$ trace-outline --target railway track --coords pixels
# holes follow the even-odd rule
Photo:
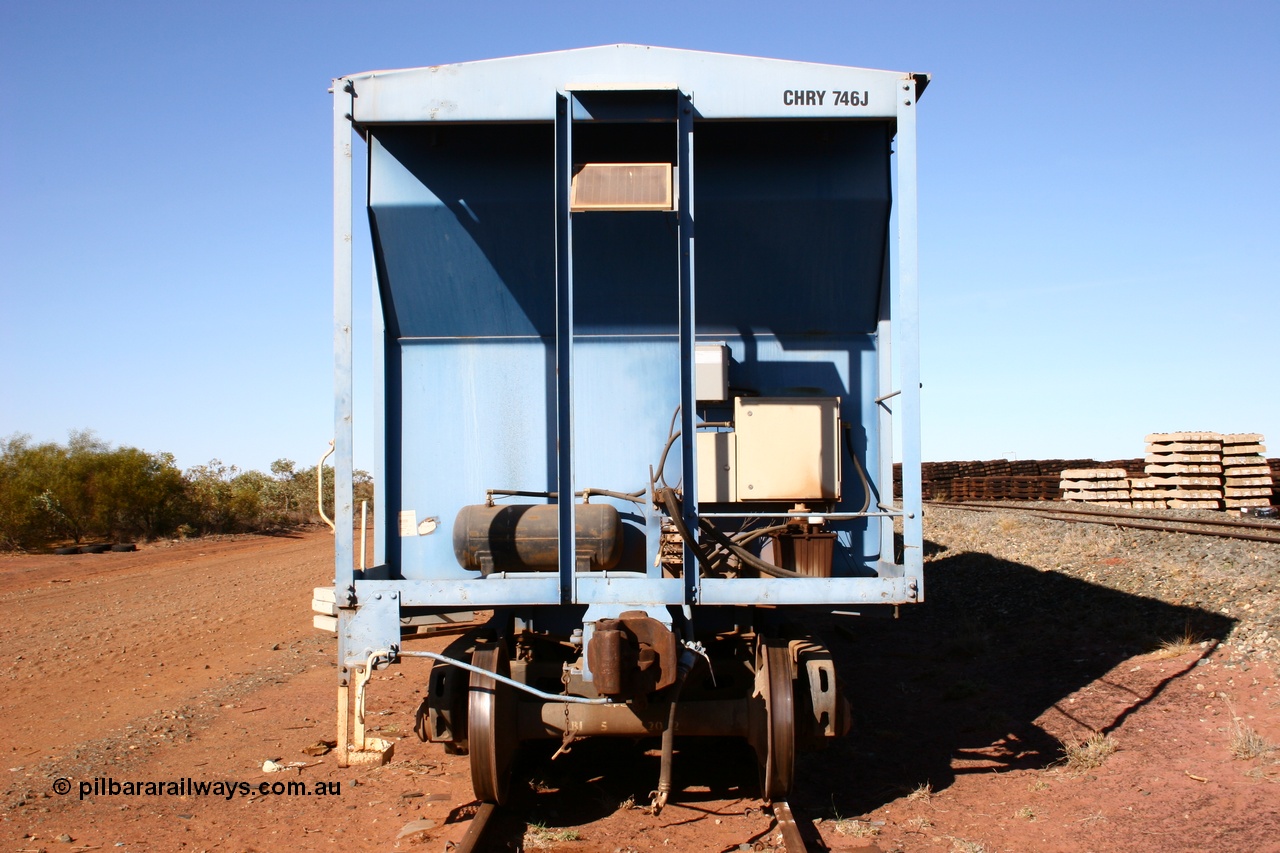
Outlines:
[[[1222,519],[1174,518],[1168,516],[1115,510],[1104,511],[1072,508],[1054,509],[1023,506],[1006,502],[953,502],[931,501],[927,505],[978,512],[989,512],[998,510],[1019,512],[1041,518],[1082,523],[1104,524],[1115,527],[1190,534],[1280,544],[1280,522]]]
[[[483,853],[490,848],[486,846],[488,830],[495,824],[494,817],[500,814],[499,807],[493,803],[482,802],[465,835],[458,845],[451,848],[452,853]],[[786,801],[774,802],[772,808],[778,832],[782,835],[786,853],[808,853],[809,849],[804,839],[799,825]],[[820,846],[814,849],[816,853],[827,848]]]
[[[483,845],[486,833],[493,824],[493,818],[498,808],[494,803],[483,802],[472,819],[465,835],[456,847],[452,848],[453,853],[477,853],[484,850]]]

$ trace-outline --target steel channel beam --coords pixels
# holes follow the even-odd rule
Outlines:
[[[885,261],[882,277],[876,339],[878,396],[876,402],[879,465],[877,477],[880,491],[872,502],[890,503],[899,496],[894,495],[893,454],[894,411],[889,401],[901,393],[900,389],[892,390],[893,380],[892,362],[893,354],[892,319],[891,315],[890,260],[892,256],[892,239],[886,225],[884,255]],[[894,525],[891,519],[882,519],[879,524],[879,546],[881,560],[894,561]]]
[[[894,577],[890,578],[707,578],[702,581],[700,600],[702,604],[735,605],[828,604],[901,604],[915,601],[915,591],[919,586],[915,578]]]
[[[373,566],[382,566],[387,563],[386,542],[391,532],[384,516],[391,515],[383,510],[387,505],[386,466],[386,369],[387,330],[375,257],[371,264],[373,336],[372,345],[372,370],[373,376],[372,391],[375,473],[374,486],[374,543]]]
[[[694,368],[695,364],[696,336],[694,262],[695,236],[694,232],[693,161],[693,105],[685,92],[676,90],[678,182],[679,326],[681,429],[681,447],[683,494],[682,512],[684,523],[694,537],[698,538],[696,471],[696,437]],[[683,563],[686,603],[693,604],[698,600],[700,568],[693,551],[694,543],[685,542],[684,546]]]
[[[573,575],[576,568],[573,445],[573,323],[572,219],[571,206],[573,93],[558,92],[556,96],[555,127],[556,239],[556,436],[558,524],[559,603],[570,603],[573,598]]]
[[[916,128],[916,85],[913,77],[903,77],[897,93],[898,257],[897,302],[894,306],[895,340],[902,394],[899,405],[901,416],[904,531],[904,573],[918,582],[917,595],[923,599],[923,535],[921,505],[920,384],[919,348],[917,151]]]
[[[353,87],[349,79],[333,79],[333,300],[335,491],[335,586],[336,600],[341,608],[347,603],[347,593],[354,579],[352,499],[351,495],[352,445],[352,283],[353,273],[352,250],[352,198],[353,172],[351,115],[353,107]]]
[[[700,603],[721,605],[786,604],[900,604],[914,601],[913,585],[919,587],[915,578],[882,576],[861,578],[706,578],[701,582]],[[438,606],[444,601],[456,609],[558,603],[558,573],[540,573],[493,575],[485,579],[425,579],[356,581],[357,594],[362,600],[377,595],[400,594],[401,607]],[[680,604],[683,593],[678,579],[655,580],[638,577],[607,577],[602,573],[576,577],[579,599],[604,604]],[[882,574],[893,570],[893,566],[882,560],[877,567]]]

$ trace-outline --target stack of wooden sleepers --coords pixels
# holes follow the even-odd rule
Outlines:
[[[1055,476],[1014,475],[1003,477],[986,476],[974,477],[957,477],[949,480],[949,499],[959,501],[986,500],[1043,501],[1058,499],[1059,478]]]
[[[1065,501],[1077,501],[1110,507],[1128,508],[1132,507],[1129,473],[1123,468],[1069,468],[1062,471],[1059,485]]]
[[[1270,506],[1273,485],[1271,469],[1265,456],[1264,437],[1260,434],[1227,434],[1222,437],[1222,463],[1224,471],[1224,503],[1228,509],[1241,508]]]
[[[1145,478],[1131,479],[1130,486],[1137,508],[1221,509],[1222,505],[1222,471],[1223,435],[1211,432],[1175,432],[1146,435]]]

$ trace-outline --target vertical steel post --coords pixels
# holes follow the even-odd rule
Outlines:
[[[393,522],[386,511],[386,471],[387,467],[386,444],[386,419],[385,415],[386,387],[385,353],[387,345],[387,333],[377,269],[376,258],[371,261],[372,305],[372,402],[374,446],[374,484],[375,526],[373,550],[373,566],[386,566],[387,559],[385,543],[391,532],[386,525]]]
[[[351,603],[348,593],[354,594],[354,572],[352,554],[351,468],[352,378],[351,342],[352,302],[352,177],[351,118],[353,107],[352,84],[344,79],[334,79],[333,84],[333,271],[334,309],[333,332],[334,358],[334,437],[338,457],[335,463],[335,599],[338,605],[337,645],[339,666],[338,709],[338,758],[340,765],[345,766],[349,753],[350,671],[346,664],[346,630],[353,611],[346,609]]]
[[[893,350],[890,277],[891,239],[886,226],[884,252],[885,264],[882,274],[879,313],[877,322],[876,345],[877,367],[878,372],[876,398],[889,394],[893,388]],[[879,484],[879,496],[872,502],[889,506],[897,496],[893,495],[893,469],[894,425],[893,398],[876,402],[878,469],[875,482]],[[895,563],[893,518],[881,517],[876,520],[879,526],[879,553],[881,561]]]
[[[918,289],[916,89],[914,77],[905,77],[897,90],[898,245],[898,302],[894,315],[896,325],[895,334],[902,394],[897,407],[901,414],[902,448],[902,501],[904,512],[904,564],[906,577],[916,580],[918,590],[923,578],[920,419],[919,311]]]
[[[693,104],[682,90],[676,90],[678,172],[679,332],[681,426],[681,447],[683,494],[682,512],[685,525],[694,537],[698,539],[698,514],[697,509],[695,408],[696,402],[694,382],[696,339],[694,266],[693,123]],[[685,543],[683,565],[686,603],[692,604],[698,601],[700,568],[692,552],[692,543]]]
[[[572,93],[557,93],[555,148],[556,237],[556,381],[558,552],[561,604],[573,601],[573,579],[576,566],[576,545],[574,508],[573,423],[573,292],[570,188],[572,175]]]
[[[334,301],[333,338],[334,356],[335,580],[339,606],[345,605],[345,592],[353,580],[352,433],[352,205],[352,131],[353,87],[349,80],[339,79],[333,81],[334,108],[333,117],[334,194],[333,229]]]

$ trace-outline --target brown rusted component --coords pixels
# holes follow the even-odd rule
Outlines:
[[[776,535],[774,553],[779,559],[778,566],[808,577],[830,578],[834,547],[837,534],[828,532],[811,532],[797,528]]]
[[[463,507],[457,515],[453,530],[453,546],[458,563],[468,570],[477,570],[486,575],[494,571],[526,571],[554,568],[558,563],[558,506],[551,504],[510,504],[498,506],[472,505]],[[623,543],[621,519],[616,508],[608,504],[579,504],[574,507],[575,521],[575,547],[581,564],[586,557],[587,568],[600,570],[613,568],[621,559]]]
[[[602,627],[604,622],[614,620],[603,620],[597,625],[588,648],[588,661],[596,689],[602,695],[620,695],[623,689],[622,667],[624,663],[624,635],[620,629]]]
[[[567,706],[555,703],[519,703],[517,709],[520,740],[560,739],[567,728],[579,737],[611,736],[616,737],[659,736],[667,725],[670,704],[664,701],[653,701],[641,707],[636,703],[613,703],[606,705],[571,704]],[[680,702],[676,719],[675,734],[683,736],[747,737],[750,733],[749,698],[744,695],[728,699],[699,699]]]
[[[587,646],[587,658],[597,691],[605,696],[642,696],[675,684],[677,669],[676,639],[673,633],[660,622],[650,617],[643,611],[626,611],[617,619],[605,619],[596,621],[593,635]]]

